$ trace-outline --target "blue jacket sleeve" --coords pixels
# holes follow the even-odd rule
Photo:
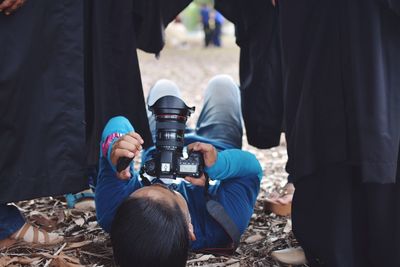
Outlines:
[[[217,154],[217,159],[214,165],[210,167],[206,167],[205,170],[212,180],[225,180],[230,178],[257,175],[260,180],[262,179],[262,169],[258,160],[252,153],[238,149],[229,149],[222,151]]]
[[[129,180],[121,180],[116,175],[116,171],[110,160],[110,153],[113,143],[121,136],[134,130],[134,128],[126,118],[120,116],[113,118],[108,122],[103,131],[101,143],[101,148],[99,164],[99,171],[95,193],[96,211],[98,223],[105,231],[109,232],[116,212],[119,206],[132,192],[141,187],[141,184],[138,179],[137,173],[134,172],[131,164],[131,172],[132,178]]]

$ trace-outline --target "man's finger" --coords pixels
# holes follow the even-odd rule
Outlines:
[[[124,140],[122,140],[118,142],[116,148],[120,149],[124,149],[129,150],[129,151],[135,153],[138,149],[140,152],[141,148],[141,145],[137,143],[138,144],[128,142]]]
[[[139,141],[140,144],[143,144],[144,142],[144,141],[140,135],[141,134],[139,134],[136,132],[131,132],[126,135],[134,138]]]
[[[134,145],[139,151],[140,149],[141,151],[142,147],[140,140],[136,139],[131,136],[127,135],[123,135],[125,136],[121,137],[119,142],[123,142],[121,141],[127,142]]]
[[[187,175],[184,179],[194,185],[199,186],[203,186],[204,188],[205,184],[205,177],[203,174],[200,178],[196,178],[188,176]]]
[[[212,145],[199,142],[194,142],[196,143],[191,144],[188,146],[189,150],[197,151],[208,152],[212,150],[213,148],[213,146]]]
[[[203,143],[199,142],[195,142],[195,143],[189,145],[188,147],[190,151],[197,151],[202,152],[206,167],[207,166],[208,167],[212,166],[215,162],[217,157],[217,152],[215,148],[210,144]]]

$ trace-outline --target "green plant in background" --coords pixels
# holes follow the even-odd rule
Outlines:
[[[200,13],[200,8],[202,4],[207,4],[212,5],[214,4],[213,0],[194,0],[180,15],[180,17],[183,23],[188,31],[195,31],[201,29],[200,20],[201,22]]]

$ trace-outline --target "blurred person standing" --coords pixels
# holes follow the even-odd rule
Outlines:
[[[207,48],[212,40],[213,34],[213,29],[211,28],[210,21],[211,10],[209,6],[206,4],[202,4],[200,11],[201,19],[202,24],[204,33],[204,44]]]

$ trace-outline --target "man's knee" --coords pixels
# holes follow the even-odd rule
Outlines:
[[[231,76],[225,74],[221,74],[215,76],[210,80],[208,84],[208,88],[215,88],[218,90],[232,90],[238,93],[238,87]]]
[[[218,99],[222,99],[219,101],[232,101],[238,103],[240,99],[240,94],[239,89],[237,85],[234,81],[229,75],[222,74],[213,77],[209,82],[205,94],[205,101],[212,99],[215,101],[219,102]]]
[[[157,81],[155,85],[151,88],[148,98],[148,105],[153,105],[156,101],[162,97],[167,96],[174,96],[182,99],[179,87],[173,82],[169,80],[165,79],[162,79]]]

